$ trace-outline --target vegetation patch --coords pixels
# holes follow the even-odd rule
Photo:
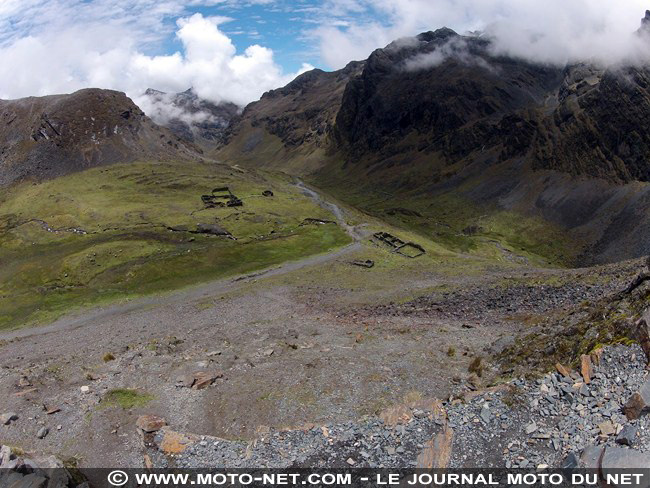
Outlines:
[[[190,163],[150,163],[125,164],[93,169],[37,184],[22,184],[10,187],[0,201],[0,330],[22,327],[50,321],[75,309],[176,289],[224,277],[253,271],[311,255],[327,252],[350,242],[349,236],[338,225],[300,226],[306,218],[333,219],[332,215],[303,194],[288,180],[271,174],[237,171],[226,165]],[[200,197],[221,185],[234,189],[244,206],[206,208]],[[196,232],[212,226],[226,229],[235,238]],[[266,189],[273,189],[273,198],[261,196]]]
[[[650,288],[647,287],[631,295],[622,297],[618,295],[607,296],[589,306],[586,310],[582,306],[578,312],[574,310],[559,318],[552,318],[535,328],[531,333],[518,337],[512,346],[507,348],[497,356],[503,372],[533,377],[551,370],[559,362],[575,368],[579,367],[581,356],[608,345],[621,344],[629,345],[636,342],[635,331],[635,323],[641,315],[650,305]]]
[[[132,389],[112,389],[106,393],[101,402],[101,408],[119,407],[126,410],[143,407],[153,400],[154,396],[149,394],[140,392]]]

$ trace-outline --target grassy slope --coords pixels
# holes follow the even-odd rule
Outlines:
[[[571,240],[561,228],[541,219],[502,209],[495,206],[479,206],[461,195],[462,188],[432,195],[415,190],[403,190],[383,181],[380,185],[366,178],[359,179],[366,182],[364,186],[347,184],[350,178],[333,169],[316,176],[314,183],[325,189],[337,198],[366,212],[398,228],[406,229],[435,242],[453,252],[467,253],[496,261],[508,260],[526,262],[543,266],[560,266],[572,263],[577,251]],[[421,173],[417,180],[427,182],[427,176]]]
[[[337,226],[300,226],[306,217],[331,218],[328,213],[301,194],[287,180],[266,174],[239,171],[224,165],[155,163],[137,163],[93,169],[37,185],[25,184],[12,188],[0,197],[0,329],[13,328],[53,319],[71,309],[123,297],[130,297],[177,288],[220,277],[246,272],[328,250],[349,242],[347,235]],[[227,185],[245,202],[241,208],[204,209],[200,196],[221,185]],[[195,230],[197,223],[217,223],[232,233],[238,240],[167,230],[168,225]],[[260,196],[264,189],[272,189],[276,196],[268,198]],[[87,234],[70,233],[70,228],[83,229]],[[46,222],[52,232],[45,229],[44,224],[33,219]]]
[[[368,170],[361,160],[342,167],[340,158],[334,154],[326,155],[317,150],[308,154],[308,148],[290,150],[284,147],[279,139],[261,128],[243,130],[231,143],[219,152],[219,158],[249,167],[267,167],[293,174],[302,174],[307,181],[328,192],[337,199],[397,228],[414,232],[421,237],[445,246],[449,251],[474,254],[478,257],[501,261],[521,257],[531,263],[543,266],[573,265],[582,248],[560,227],[540,218],[492,206],[480,206],[463,196],[464,191],[470,191],[485,175],[470,179],[459,187],[443,192],[432,193],[419,189],[435,182],[445,181],[462,169],[463,162],[450,166],[443,164],[434,156],[414,153],[409,149],[382,165],[380,171]],[[395,207],[416,211],[420,216],[391,212]],[[468,236],[462,231],[473,226],[477,231]],[[248,139],[256,139],[253,149],[247,149]]]

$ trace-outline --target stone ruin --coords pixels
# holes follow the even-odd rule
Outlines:
[[[226,187],[218,187],[213,189],[210,195],[202,195],[201,198],[206,208],[227,207],[236,207],[243,206],[242,200],[236,196],[230,191],[229,187],[225,186]]]
[[[337,224],[335,221],[322,219],[314,218],[305,218],[300,225],[302,226],[307,225],[321,225],[332,224],[336,225]]]
[[[410,242],[406,242],[386,232],[378,232],[373,235],[373,239],[391,248],[393,252],[397,253],[409,258],[416,258],[426,253],[425,249],[417,243]]]

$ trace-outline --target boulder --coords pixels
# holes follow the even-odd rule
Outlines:
[[[166,421],[162,418],[154,415],[143,415],[138,418],[136,422],[136,426],[144,432],[149,433],[155,432],[159,430],[163,427],[167,425]]]
[[[16,486],[20,486],[20,488],[40,488],[45,487],[48,483],[48,479],[42,476],[40,476],[34,473],[30,473],[23,477],[19,485],[13,485]]]
[[[574,469],[578,468],[580,463],[580,459],[575,453],[571,452],[564,460],[562,463],[562,469]]]
[[[620,445],[632,446],[636,438],[637,432],[637,427],[633,425],[629,424],[624,427],[616,438],[616,443]]]
[[[12,422],[18,419],[18,415],[12,412],[7,412],[9,413],[0,414],[0,424],[4,425],[8,425]]]
[[[644,414],[650,411],[650,380],[646,380],[646,381],[639,391],[631,396],[624,408],[624,412],[629,420],[636,420]]]
[[[607,470],[611,470],[612,473],[618,472],[622,469],[647,469],[650,465],[650,453],[644,453],[631,449],[615,447],[606,447],[601,463],[601,468],[603,475],[607,475]]]
[[[600,465],[600,462],[604,454],[604,449],[600,447],[588,447],[583,450],[580,456],[578,462],[578,468],[591,469],[598,469]]]

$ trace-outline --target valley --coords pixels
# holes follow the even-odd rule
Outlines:
[[[38,458],[72,470],[99,467],[485,467],[532,468],[648,465],[650,315],[650,68],[634,64],[607,67],[585,62],[551,66],[497,53],[486,36],[443,28],[394,42],[337,71],[310,70],[245,107],[201,99],[193,88],[176,94],[147,89],[148,114],[123,93],[98,89],[0,102],[0,449],[0,465]]]
[[[208,435],[234,451],[267,433],[324,424],[364,425],[398,405],[430,405],[430,399],[449,399],[506,382],[515,375],[546,371],[547,364],[527,365],[537,355],[516,341],[543,330],[550,334],[545,344],[555,343],[550,326],[568,318],[575,323],[596,312],[627,284],[643,264],[633,261],[604,267],[577,269],[542,266],[539,257],[518,255],[488,240],[461,252],[413,231],[378,220],[279,173],[242,172],[226,165],[183,165],[182,170],[165,163],[137,163],[92,170],[26,188],[2,200],[3,211],[14,211],[13,226],[3,233],[3,250],[16,270],[30,262],[30,274],[4,276],[4,280],[24,286],[4,298],[4,331],[0,332],[2,410],[20,412],[18,420],[3,429],[3,443],[29,451],[46,451],[77,466],[138,466],[145,463],[135,423],[141,414],[161,416],[181,435]],[[200,197],[216,183],[227,185],[244,203],[243,207],[203,209]],[[420,244],[427,253],[414,259],[396,253],[372,235],[381,230]],[[627,333],[623,325],[581,345],[552,356],[568,364],[603,341],[614,343]],[[237,240],[189,232],[209,217],[228,229]],[[146,454],[164,465],[171,459],[166,448]],[[260,458],[274,466],[284,465],[269,451]],[[52,282],[59,284],[38,296],[34,291]],[[299,225],[307,218],[336,223]],[[418,456],[420,450],[412,446],[402,456]],[[43,284],[26,281],[25,276],[41,278]],[[36,435],[45,427],[49,432],[42,440]],[[638,302],[625,313],[635,316]],[[93,196],[96,185],[104,187],[100,195]],[[272,228],[277,238],[264,240]],[[33,273],[35,263],[42,264],[40,273]],[[274,197],[261,196],[269,188]]]

